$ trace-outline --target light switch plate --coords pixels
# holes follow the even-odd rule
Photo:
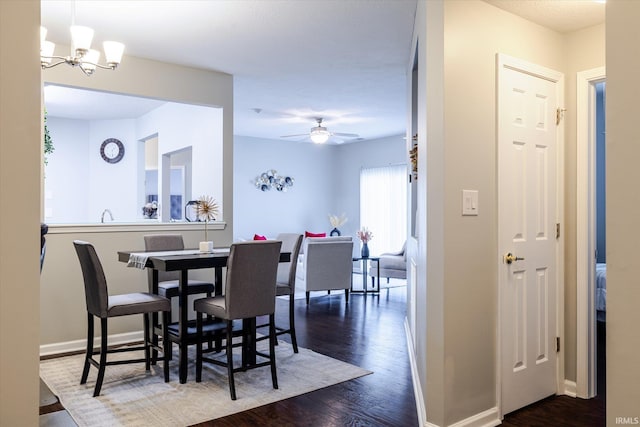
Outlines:
[[[462,216],[478,216],[478,190],[462,190]]]

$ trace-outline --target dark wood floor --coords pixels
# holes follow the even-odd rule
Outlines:
[[[349,305],[345,304],[343,292],[316,298],[307,306],[304,299],[296,300],[296,316],[299,346],[372,370],[373,374],[247,411],[200,424],[197,427],[218,426],[398,426],[406,427],[418,426],[418,422],[403,323],[406,309],[406,287],[382,291],[380,296],[351,295]],[[585,426],[596,427],[605,425],[604,360],[604,348],[600,348],[599,362],[599,383],[602,387],[597,398],[588,400],[576,399],[564,396],[554,396],[505,416],[502,426]],[[278,299],[277,323],[286,324],[287,301]],[[604,328],[599,337],[604,342]],[[288,340],[288,335],[280,338]]]
[[[598,350],[597,355],[597,366],[598,374],[597,379],[598,389],[597,396],[592,399],[582,399],[565,396],[553,396],[506,415],[501,426],[512,427],[542,427],[581,426],[597,427],[606,425],[606,360],[605,337],[605,326],[604,322],[598,322],[597,331]]]
[[[375,372],[369,375],[306,394],[198,425],[202,426],[401,426],[405,427],[418,426],[418,421],[404,330],[404,321],[406,305],[406,286],[382,291],[380,296],[355,294],[350,295],[350,303],[345,305],[344,292],[333,292],[328,296],[313,298],[308,307],[304,299],[296,300],[296,326],[298,345]],[[278,300],[277,323],[286,325],[287,301]],[[285,340],[290,339],[286,335],[280,337]]]

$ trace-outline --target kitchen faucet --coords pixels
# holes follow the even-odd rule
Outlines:
[[[108,209],[106,209],[102,212],[101,217],[101,223],[104,223],[104,218],[106,213],[108,213],[111,221],[115,220],[114,219],[112,212]]]

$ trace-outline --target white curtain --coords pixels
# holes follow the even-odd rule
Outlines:
[[[362,169],[360,176],[360,228],[366,227],[373,232],[373,238],[368,244],[371,256],[375,256],[385,252],[397,251],[401,249],[407,238],[407,186],[408,179],[406,165],[395,165],[377,168]]]

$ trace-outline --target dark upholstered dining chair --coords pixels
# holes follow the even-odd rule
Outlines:
[[[295,330],[294,300],[295,293],[296,269],[300,250],[303,238],[303,234],[289,233],[281,233],[277,235],[276,240],[282,241],[281,251],[291,253],[290,262],[284,263],[282,262],[278,264],[276,287],[276,296],[289,296],[289,325],[287,329],[276,325],[276,336],[287,334],[291,336],[291,341],[294,353],[298,353],[297,340]],[[267,339],[268,335],[260,338],[261,339]],[[269,325],[261,325],[258,327],[264,327]]]
[[[185,249],[182,235],[178,234],[154,234],[152,235],[144,235],[145,251],[164,251],[183,250]],[[175,297],[179,297],[179,283],[180,271],[158,271],[158,294],[170,299]],[[214,293],[215,287],[213,283],[209,282],[189,279],[188,284],[188,295],[201,294],[206,294],[210,296]],[[152,282],[152,269],[148,269],[148,277],[149,289],[151,292]]]
[[[48,232],[48,225],[44,223],[41,223],[41,243],[40,264],[40,270],[42,273],[42,270],[46,253],[46,238],[45,236]]]
[[[145,251],[166,251],[185,250],[183,236],[179,234],[153,234],[144,236]],[[180,297],[179,288],[179,283],[180,271],[158,271],[158,295],[163,296],[169,299]],[[214,283],[210,282],[188,279],[187,295],[206,294],[209,298],[215,291]],[[152,292],[153,280],[153,269],[148,269],[148,282],[149,292]],[[157,316],[153,316],[153,331],[157,326]],[[171,358],[172,353],[168,354]]]
[[[232,244],[227,264],[225,295],[199,299],[194,301],[194,308],[197,313],[196,322],[197,328],[196,381],[201,382],[203,361],[227,367],[231,400],[237,400],[233,373],[270,365],[273,388],[278,389],[275,356],[275,328],[274,319],[277,270],[282,242],[273,240],[263,240],[237,243]],[[240,319],[255,322],[255,317],[269,315],[269,355],[256,350],[254,355],[267,360],[261,362],[245,363],[244,357],[247,344],[244,335],[239,345],[243,345],[243,364],[239,367],[234,369],[233,354],[233,320]],[[202,344],[203,338],[203,321],[204,313],[226,321],[222,332],[226,332],[226,363],[216,359],[205,357]]]
[[[132,293],[109,296],[108,292],[107,283],[101,263],[93,245],[87,242],[77,240],[73,242],[81,266],[84,282],[88,323],[86,351],[84,365],[80,384],[86,384],[91,364],[99,369],[94,391],[94,398],[100,394],[106,366],[127,363],[138,363],[145,362],[145,369],[149,372],[151,362],[150,349],[163,352],[164,381],[169,382],[169,371],[168,358],[166,352],[171,350],[167,326],[170,310],[170,301],[164,297],[147,293]],[[144,341],[142,346],[108,349],[107,341],[108,335],[108,318],[138,314],[143,314],[144,320]],[[163,312],[163,349],[153,344],[150,340],[149,330],[151,313]],[[112,361],[107,361],[107,354],[144,350],[144,358]],[[95,351],[93,346],[94,336],[94,316],[101,320],[101,343],[99,351]],[[99,362],[92,358],[96,353],[100,355]]]

